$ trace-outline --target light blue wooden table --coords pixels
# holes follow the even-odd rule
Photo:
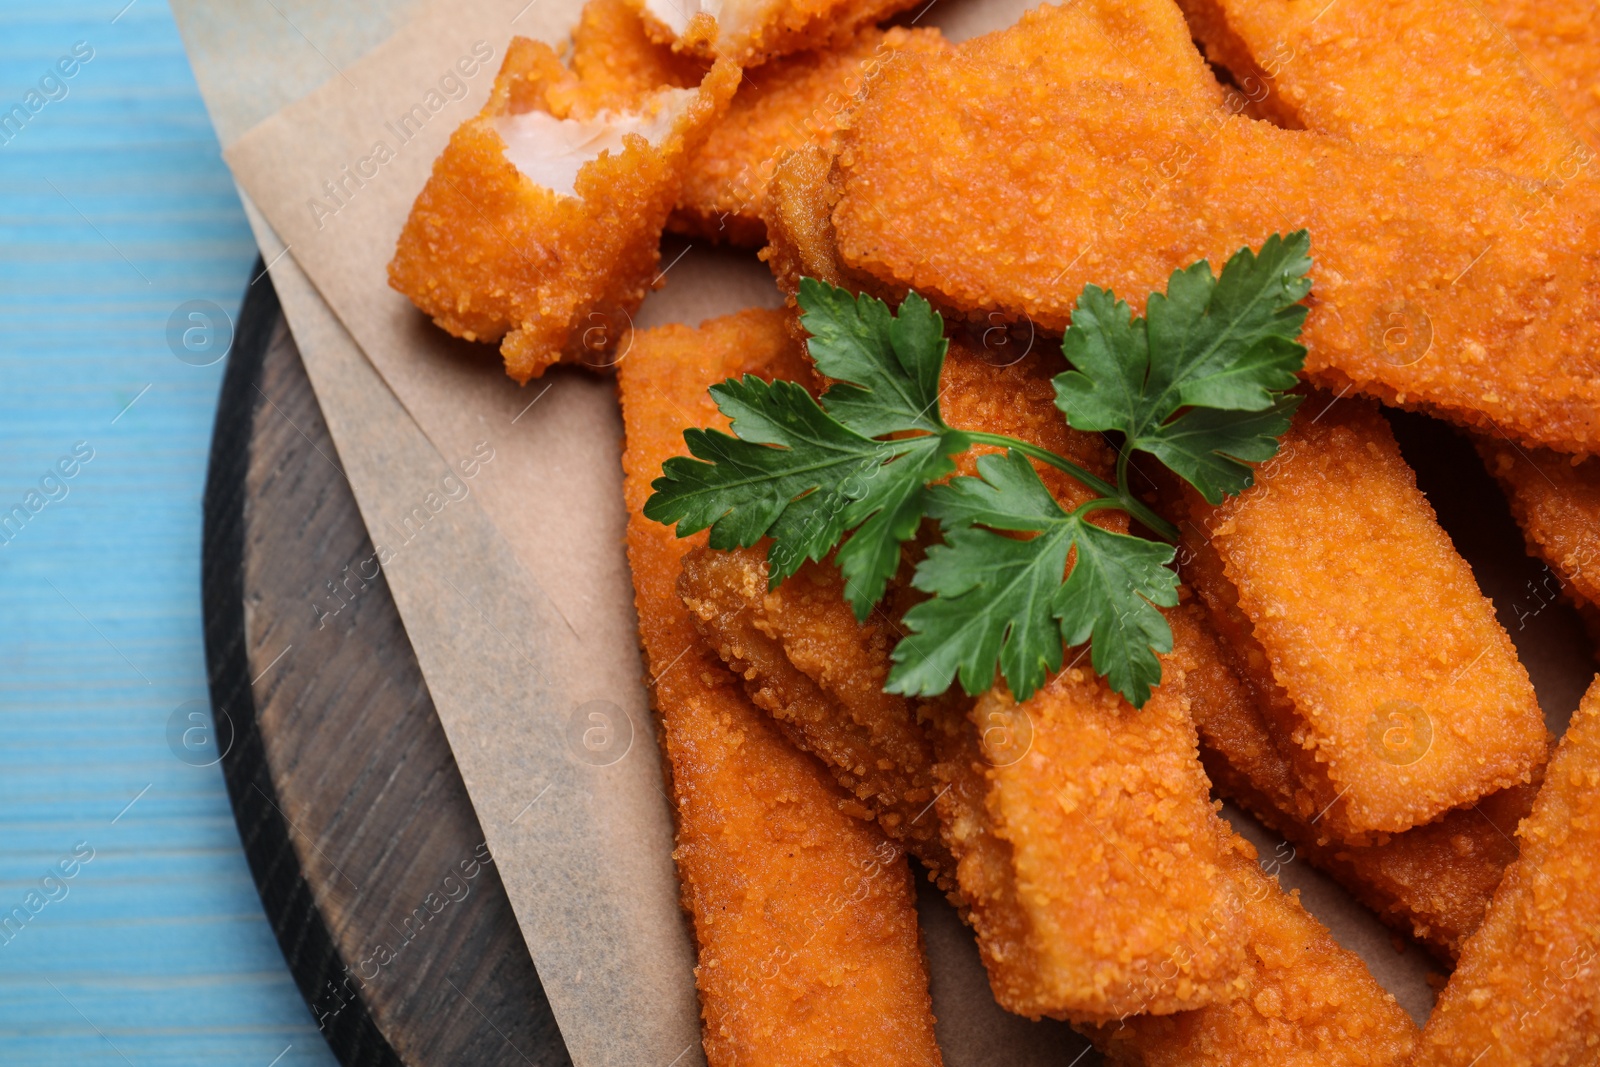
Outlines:
[[[184,301],[209,300],[235,313],[257,255],[169,13],[162,1],[72,0],[6,0],[0,7],[0,947],[0,1064],[325,1066],[333,1062],[288,974],[246,867],[218,767],[190,767],[169,749],[166,727],[175,708],[206,696],[199,583],[202,484],[222,362],[201,368],[176,359],[166,340],[169,316]]]

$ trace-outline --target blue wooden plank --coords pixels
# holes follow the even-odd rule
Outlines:
[[[0,7],[0,112],[19,102],[58,58],[84,40],[95,54],[18,134],[0,142],[0,513],[28,499],[46,472],[83,441],[94,456],[14,537],[0,531],[0,981],[0,1061],[35,1064],[232,1065],[326,1067],[333,1062],[283,965],[244,862],[218,770],[182,764],[166,745],[166,719],[179,704],[205,696],[198,562],[204,464],[222,364],[199,368],[176,359],[166,343],[167,319],[184,300],[204,299],[235,311],[256,254],[170,16],[160,1],[88,0],[11,0]],[[42,881],[82,841],[95,855],[62,885]],[[32,893],[57,896],[9,929],[3,920]]]

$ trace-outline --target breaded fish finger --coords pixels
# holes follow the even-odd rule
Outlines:
[[[1468,943],[1426,1026],[1412,1063],[1419,1067],[1541,1067],[1594,1063],[1600,1044],[1600,810],[1600,684],[1591,686],[1551,759],[1544,784],[1518,834],[1520,852],[1491,902],[1485,922]]]
[[[1298,817],[1295,797],[1298,784],[1294,763],[1280,752],[1262,714],[1255,691],[1240,679],[1212,628],[1209,614],[1197,598],[1189,597],[1178,609],[1167,612],[1176,644],[1194,650],[1184,686],[1201,740],[1202,761],[1218,793],[1235,801],[1292,844],[1297,854],[1329,874],[1387,923],[1431,947],[1442,960],[1454,960],[1467,937],[1479,926],[1488,902],[1516,851],[1511,836],[1532,805],[1537,783],[1496,791],[1469,807],[1453,809],[1435,821],[1397,834],[1378,835],[1372,844],[1354,845],[1337,840],[1317,820]]]
[[[1315,0],[1177,0],[1210,58],[1229,69],[1258,100],[1256,106],[1282,125],[1344,137],[1359,144],[1471,166],[1491,166],[1522,178],[1571,181],[1592,155],[1573,132],[1557,104],[1505,34],[1474,0],[1343,0],[1331,6]]]
[[[1488,172],[1467,172],[1352,147],[1346,142],[1231,116],[1197,120],[1188,101],[1113,85],[1052,80],[1048,71],[958,56],[907,58],[880,78],[842,133],[828,189],[839,261],[849,270],[873,277],[880,292],[914,289],[946,308],[982,315],[994,310],[1050,330],[1063,330],[1082,285],[1096,283],[1139,305],[1175,269],[1201,258],[1217,263],[1276,232],[1306,227],[1313,234],[1316,290],[1304,332],[1309,377],[1336,390],[1352,388],[1402,406],[1421,407],[1469,425],[1496,424],[1513,436],[1572,452],[1600,451],[1600,285],[1595,282],[1600,211],[1542,210],[1537,188]],[[1382,343],[1389,315],[1425,307],[1436,335],[1450,337],[1449,356],[1396,361]],[[1372,204],[1381,204],[1384,225],[1373,225]]]
[[[698,548],[686,555],[677,588],[701,635],[729,668],[743,679],[750,701],[770,714],[795,746],[820,758],[848,794],[847,810],[876,818],[886,834],[918,858],[956,905],[955,864],[939,833],[938,819],[930,809],[939,785],[932,775],[933,756],[927,738],[900,696],[882,693],[888,658],[875,656],[860,665],[851,657],[836,658],[831,628],[842,624],[839,578],[834,569],[809,562],[780,590],[769,593],[764,549],[750,548],[721,552]],[[893,644],[888,620],[873,616],[859,634],[862,641]],[[791,654],[809,669],[797,666]]]
[[[1235,881],[1251,959],[1242,995],[1227,1003],[1169,1016],[1141,1016],[1085,1031],[1112,1063],[1141,1067],[1399,1067],[1415,1046],[1418,1030],[1409,1016],[1377,982],[1359,957],[1341,947],[1326,928],[1302,908],[1297,893],[1286,893],[1254,863],[1254,850],[1242,839],[1224,830],[1232,840],[1227,870]]]
[[[1182,496],[1191,558],[1185,569],[1234,656],[1240,675],[1254,690],[1271,736],[1294,768],[1293,809],[1301,822],[1358,843],[1374,831],[1405,831],[1497,790],[1528,782],[1547,755],[1547,735],[1532,685],[1491,605],[1442,529],[1380,414],[1365,402],[1314,396],[1298,413],[1275,459],[1258,470],[1254,486],[1214,507],[1186,488]]]
[[[1092,1021],[1138,1014],[1163,1014],[1228,1001],[1241,992],[1246,928],[1229,878],[1181,686],[1182,669],[1170,655],[1163,664],[1164,682],[1141,709],[1132,708],[1086,667],[1069,667],[1020,705],[999,689],[982,696],[961,723],[947,714],[938,772],[950,787],[937,803],[997,1000],[1011,1012]]]
[[[662,727],[677,827],[676,861],[699,947],[697,981],[702,1003],[706,1057],[712,1067],[750,1064],[808,1066],[821,1063],[930,1067],[939,1063],[910,872],[903,854],[870,822],[841,811],[842,795],[814,760],[791,747],[697,635],[674,590],[682,555],[705,537],[678,540],[669,528],[642,518],[641,509],[665,458],[683,453],[682,427],[718,421],[706,388],[728,376],[749,373],[793,378],[807,373],[779,313],[757,310],[710,321],[697,330],[675,325],[637,334],[618,374],[628,443],[624,458],[629,519],[628,543],[643,641]]]
[[[1530,554],[1544,561],[1554,572],[1600,640],[1600,550],[1600,459],[1590,458],[1574,465],[1570,457],[1540,449],[1527,450],[1484,434],[1476,440],[1480,455],[1508,498],[1512,513],[1525,537]]]
[[[657,277],[660,234],[678,193],[687,159],[736,90],[741,72],[723,60],[706,72],[649,42],[623,0],[590,0],[576,36],[573,73],[565,70],[547,44],[514,37],[484,110],[456,130],[409,214],[389,268],[389,282],[446,331],[469,340],[499,342],[509,376],[523,383],[561,360],[609,367],[609,351],[631,326],[631,316]]]
[[[1589,0],[1484,0],[1485,10],[1508,29],[1525,61],[1554,96],[1578,134],[1592,147],[1600,152],[1600,23]]]
[[[1401,1063],[1416,1038],[1415,1026],[1354,955],[1339,947],[1325,929],[1251,862],[1251,848],[1212,817],[1208,824],[1222,843],[1217,862],[1235,888],[1212,913],[1196,912],[1199,942],[1224,936],[1240,936],[1249,947],[1239,995],[1221,1004],[1170,1015],[1135,1014],[1086,1031],[1114,1062],[1166,1067],[1360,1067]],[[866,691],[888,668],[884,625],[875,620],[859,628],[843,599],[838,574],[827,568],[808,580],[805,572],[766,595],[764,579],[758,583],[762,623],[780,649],[788,642],[826,696],[842,693],[868,697],[868,711],[836,698],[830,706],[841,730],[872,722],[871,739],[891,734],[880,691]],[[1009,845],[994,834],[986,799],[990,787],[983,775],[993,761],[982,756],[982,736],[960,708],[936,704],[924,714],[949,730],[942,739],[948,788],[939,799],[941,815],[961,837],[966,884],[996,895],[1004,893]],[[1003,760],[1016,754],[1020,740],[1015,716],[1003,715],[984,724]],[[796,599],[810,600],[807,612],[821,614],[825,604],[834,604],[832,624],[798,625],[787,607]],[[1176,976],[1176,961],[1161,961],[1129,989],[1147,997],[1162,979]],[[1192,703],[1196,659],[1188,656],[1182,684]],[[715,581],[715,569],[696,570],[690,556],[685,580]],[[900,720],[908,723],[919,715],[900,697],[888,697],[901,705]],[[760,553],[747,550],[733,555],[762,570]],[[760,667],[745,676],[747,687],[767,684]],[[1003,913],[991,907],[992,921],[1001,923]]]

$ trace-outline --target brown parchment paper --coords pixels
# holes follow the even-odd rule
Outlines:
[[[645,695],[622,539],[619,422],[610,381],[563,367],[521,389],[503,375],[495,347],[452,341],[386,286],[385,266],[406,213],[451,130],[479,108],[513,32],[561,42],[578,15],[578,0],[402,0],[334,14],[307,3],[265,13],[242,0],[218,6],[173,0],[201,85],[335,441],[375,545],[390,552],[383,566],[536,965],[576,1064],[689,1064],[701,1060],[691,941],[677,902],[669,816]],[[949,1065],[1096,1062],[1066,1027],[1012,1018],[994,1007],[971,937],[936,893],[921,900],[940,1041]],[[1245,816],[1225,812],[1307,904],[1420,1021],[1432,1004],[1427,961],[1417,949],[1400,950],[1376,920]],[[637,325],[690,321],[779,300],[767,271],[749,255],[668,242],[666,287],[645,301]],[[1029,5],[1018,0],[935,0],[917,17],[959,39],[1010,23]],[[495,454],[463,498],[433,511],[444,477],[487,445]],[[1559,665],[1548,668],[1563,716],[1587,679]]]

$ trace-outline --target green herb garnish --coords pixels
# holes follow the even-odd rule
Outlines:
[[[1043,448],[1003,435],[952,429],[939,414],[938,385],[946,348],[942,318],[915,292],[893,314],[884,302],[803,278],[798,296],[815,366],[835,383],[816,400],[797,383],[744,377],[710,388],[733,431],[685,430],[691,456],[668,460],[643,513],[687,536],[709,527],[712,548],[747,547],[767,536],[771,586],[834,551],[856,617],[865,620],[898,566],[901,548],[926,517],[939,521],[944,537],[917,567],[912,585],[933,596],[909,610],[885,689],[909,695],[936,696],[957,678],[970,695],[993,685],[996,666],[1017,699],[1027,699],[1063,663],[1063,647],[1090,641],[1092,666],[1137,707],[1160,680],[1158,653],[1171,651],[1171,630],[1157,608],[1177,603],[1172,526],[1134,496],[1128,484],[1128,460],[1141,451],[1162,462],[1214,503],[1251,485],[1254,464],[1271,458],[1300,398],[1289,394],[1306,353],[1297,340],[1310,287],[1309,237],[1301,231],[1234,254],[1217,278],[1204,260],[1174,274],[1139,319],[1110,293],[1088,285],[1079,296],[1062,349],[1073,369],[1056,377],[1057,406],[1074,428],[1120,435],[1116,485]],[[1030,461],[1056,466],[1099,495],[1069,512],[1059,507]],[[1086,520],[1101,508],[1121,509],[1166,541],[1110,532]],[[980,442],[1008,450],[978,459],[978,476],[952,478],[955,457]]]

